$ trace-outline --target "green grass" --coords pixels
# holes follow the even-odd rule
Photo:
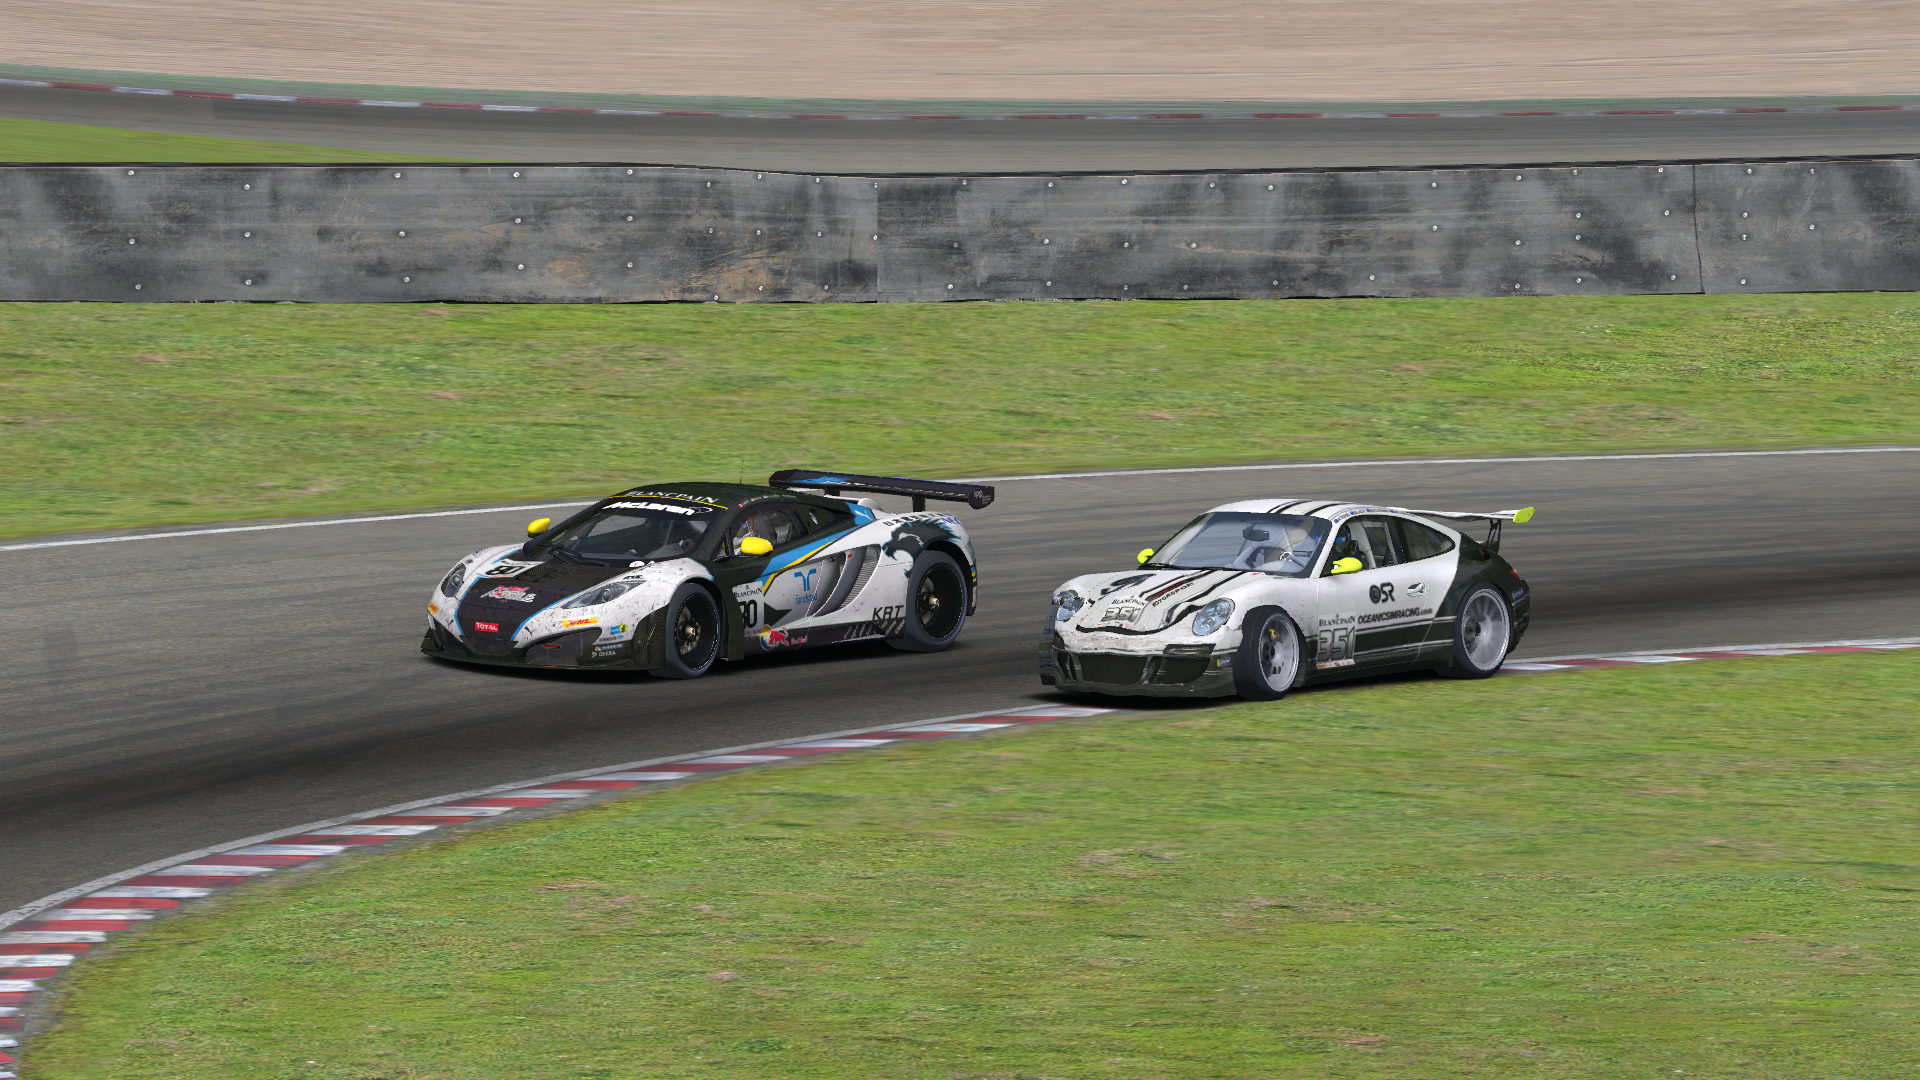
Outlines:
[[[788,464],[945,477],[1072,468],[1499,452],[1839,444],[1920,439],[1920,302],[1905,293],[1779,296],[879,305],[0,305],[1,535],[594,494],[644,479],[753,477]]]
[[[0,117],[0,162],[99,162],[260,163],[452,162],[460,159],[215,137],[161,133]]]
[[[163,924],[74,970],[59,1030],[30,1046],[31,1080],[486,1080],[537,1078],[1261,1080],[1664,1078],[1882,1080],[1914,1071],[1919,886],[1909,828],[1920,780],[1910,708],[1920,657],[1912,653],[1690,664],[1462,683],[1423,678],[1305,693],[1278,704],[1156,710],[755,770],[301,873]]]

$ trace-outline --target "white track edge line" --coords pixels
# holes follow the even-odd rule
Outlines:
[[[1666,459],[1823,455],[1920,452],[1920,447],[1898,446],[1893,447],[1841,448],[1759,451],[1713,451],[1658,453],[1423,459],[1392,459],[1099,471],[965,478],[958,482],[1008,482],[1036,480],[1254,471],[1267,471],[1378,466],[1653,460]],[[224,527],[111,537],[1,545],[0,552],[232,533],[457,516],[591,505],[594,500],[582,501],[316,520],[266,525]]]
[[[919,720],[911,720],[709,750],[566,772],[420,799],[306,823],[208,847],[154,861],[83,883],[0,913],[0,930],[72,899],[125,880],[228,851],[314,830],[462,799],[487,797],[493,793],[588,777],[601,773],[634,770],[713,756],[938,723],[961,721],[978,717],[1039,711],[1062,706],[1026,705]]]
[[[1738,652],[1751,650],[1835,647],[1862,647],[1884,645],[1920,644],[1920,637],[1897,637],[1889,638],[1834,640],[1829,641],[1710,646],[1652,650],[1614,651],[1541,657],[1508,657],[1506,663],[1540,663],[1584,659],[1600,659],[1618,657],[1675,655],[1679,653]]]

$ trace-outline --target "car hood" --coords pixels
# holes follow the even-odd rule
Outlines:
[[[1083,607],[1067,622],[1075,629],[1086,632],[1132,635],[1156,634],[1186,618],[1214,600],[1234,594],[1252,583],[1273,580],[1267,575],[1251,571],[1202,569],[1198,570],[1160,570],[1084,575],[1063,585],[1083,598]]]
[[[459,601],[458,612],[464,629],[479,621],[499,626],[497,633],[509,638],[529,618],[564,599],[593,586],[632,572],[628,566],[577,565],[550,559],[518,559],[516,549],[509,549],[505,554],[475,561],[476,574]]]

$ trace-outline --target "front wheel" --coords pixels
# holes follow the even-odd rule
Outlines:
[[[958,636],[966,619],[967,597],[966,579],[957,561],[949,555],[935,550],[925,550],[916,557],[907,577],[906,615],[902,635],[887,640],[891,646],[904,651],[935,652],[945,650]]]
[[[664,644],[664,663],[660,668],[650,669],[649,674],[659,677],[682,679],[697,678],[708,671],[719,655],[721,626],[718,608],[711,595],[699,585],[689,582],[678,588],[667,606],[665,620],[667,639]]]
[[[1243,623],[1242,643],[1234,659],[1233,674],[1236,691],[1245,700],[1279,700],[1300,680],[1302,660],[1301,636],[1293,620],[1281,609],[1268,607],[1250,611]]]
[[[1437,669],[1440,675],[1453,678],[1472,679],[1489,677],[1497,672],[1512,647],[1512,621],[1507,603],[1500,591],[1491,585],[1479,584],[1467,593],[1456,616],[1451,665]]]

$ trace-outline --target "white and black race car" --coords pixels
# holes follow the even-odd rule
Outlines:
[[[1529,624],[1530,587],[1498,552],[1501,524],[1530,520],[1533,508],[1489,513],[1427,511],[1322,500],[1259,499],[1224,504],[1195,518],[1158,549],[1142,551],[1135,570],[1084,575],[1066,582],[1056,594],[1040,652],[1040,681],[1063,690],[1113,695],[1280,698],[1294,687],[1371,674],[1429,668],[1457,678],[1481,678],[1495,673]],[[1479,542],[1446,523],[1489,522],[1489,537]]]
[[[905,651],[940,651],[955,641],[975,603],[978,564],[967,531],[955,516],[926,510],[927,500],[953,501],[984,509],[995,497],[990,486],[791,470],[770,476],[768,486],[716,483],[678,483],[638,487],[600,501],[556,525],[543,518],[530,524],[526,542],[489,548],[465,557],[446,574],[428,600],[429,624],[421,649],[432,656],[482,663],[550,668],[637,669],[668,678],[697,678],[720,659],[863,639],[881,639]],[[870,499],[841,496],[843,491],[911,497],[913,513],[887,513]]]

